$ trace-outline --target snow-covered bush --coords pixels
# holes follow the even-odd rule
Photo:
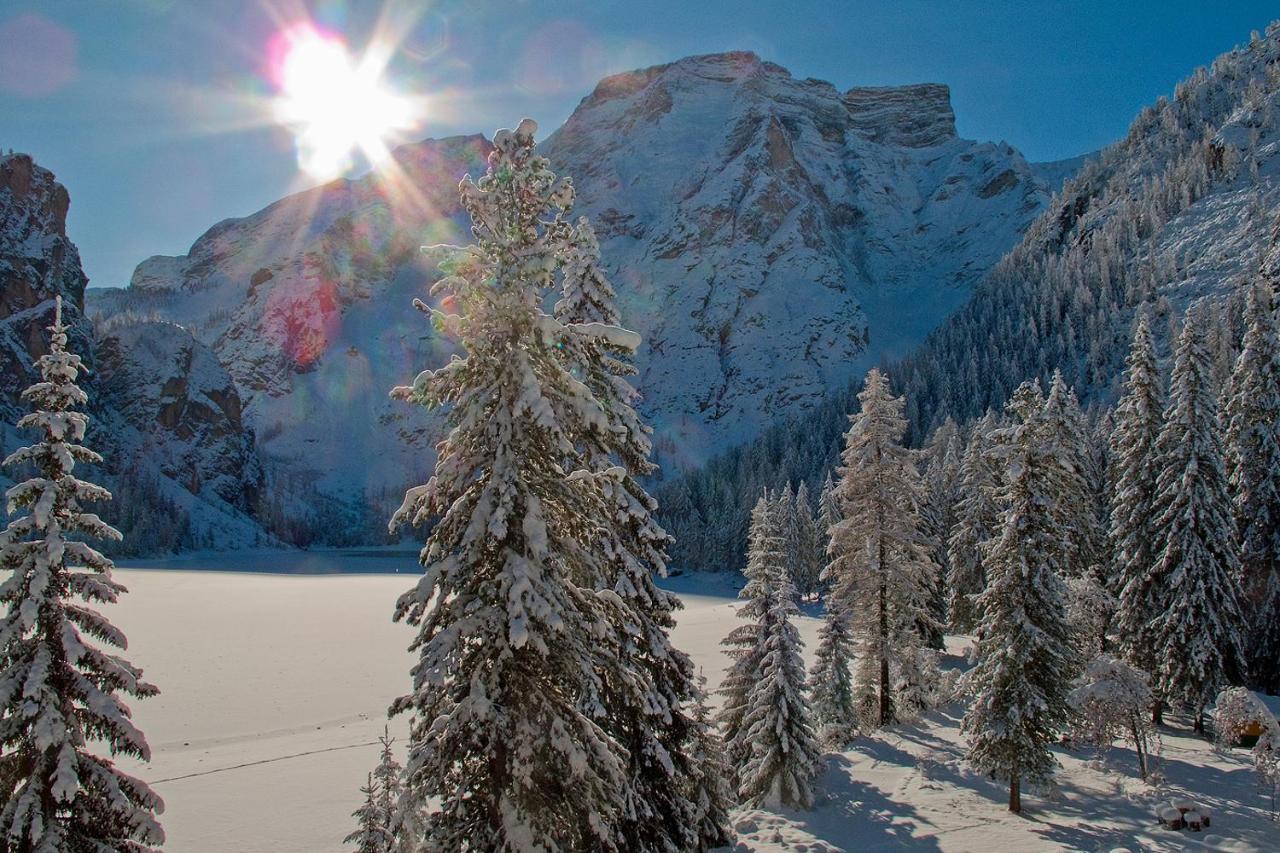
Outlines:
[[[1280,798],[1280,724],[1258,697],[1249,688],[1233,687],[1222,691],[1217,697],[1213,713],[1216,749],[1225,752],[1255,725],[1261,726],[1261,733],[1251,751],[1259,787],[1271,798],[1271,810],[1274,818]]]
[[[1106,632],[1116,608],[1116,598],[1090,574],[1066,579],[1067,595],[1067,620],[1077,646],[1086,657],[1093,657],[1102,653]]]
[[[1150,721],[1149,712],[1153,700],[1149,676],[1123,661],[1107,655],[1098,655],[1090,661],[1082,675],[1075,680],[1068,699],[1075,712],[1070,732],[1072,741],[1093,746],[1101,757],[1117,739],[1124,739],[1134,746],[1142,778],[1148,781],[1151,770],[1151,756],[1158,753],[1159,743],[1158,736]]]

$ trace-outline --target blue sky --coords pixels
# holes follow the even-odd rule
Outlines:
[[[707,52],[747,48],[803,77],[826,79],[839,87],[934,81],[951,85],[959,132],[969,138],[1009,141],[1033,160],[1058,159],[1096,149],[1121,136],[1140,107],[1171,91],[1176,82],[1265,26],[1280,7],[1258,2],[975,2],[971,0],[893,0],[889,2],[760,2],[756,0],[539,0],[397,3],[392,18],[413,11],[417,20],[392,62],[389,76],[406,91],[448,94],[408,135],[412,138],[490,131],[529,114],[549,133],[604,74]],[[216,220],[250,213],[309,182],[298,170],[290,132],[261,122],[266,45],[283,24],[308,14],[359,48],[388,13],[384,2],[273,0],[0,0],[0,148],[26,151],[57,174],[73,196],[69,230],[94,285],[125,285],[136,262],[152,254],[178,254]]]

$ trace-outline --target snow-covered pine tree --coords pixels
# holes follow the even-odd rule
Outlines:
[[[1085,477],[1090,438],[1085,419],[1074,392],[1066,383],[1060,370],[1055,369],[1042,416],[1047,438],[1057,449],[1058,473],[1054,486],[1051,510],[1059,515],[1059,523],[1066,534],[1064,545],[1067,549],[1059,562],[1059,571],[1066,577],[1084,577],[1099,561],[1104,545],[1104,536]]]
[[[356,853],[387,853],[391,849],[389,836],[382,820],[383,815],[378,801],[381,791],[370,773],[366,785],[359,789],[364,798],[361,806],[351,814],[357,821],[357,828],[343,839],[343,844],[356,844]]]
[[[886,725],[897,720],[892,694],[893,672],[902,659],[913,663],[924,640],[919,628],[933,623],[927,606],[937,572],[918,527],[919,477],[910,451],[899,443],[905,427],[902,398],[892,396],[884,374],[873,368],[866,376],[859,413],[852,415],[835,492],[843,519],[833,527],[829,573],[833,586],[828,607],[847,613],[859,650],[859,665],[855,675],[860,702],[875,697],[867,725]]]
[[[795,575],[795,580],[802,599],[810,598],[817,592],[820,576],[825,563],[825,540],[824,531],[820,530],[814,512],[807,485],[802,481],[796,493],[794,504],[797,522],[798,550],[798,564]]]
[[[766,556],[777,552],[765,548],[760,599],[766,617],[760,622],[760,668],[747,693],[740,740],[747,746],[746,762],[738,767],[739,799],[743,804],[810,808],[813,803],[813,786],[821,753],[809,714],[805,686],[805,675],[801,654],[802,643],[791,618],[799,613],[795,603],[796,593],[784,563]],[[775,518],[783,513],[781,500],[774,506]]]
[[[1245,671],[1243,644],[1244,620],[1239,583],[1240,565],[1235,546],[1235,531],[1222,453],[1216,389],[1212,386],[1212,363],[1205,342],[1207,306],[1199,302],[1188,310],[1176,351],[1163,427],[1157,442],[1157,490],[1154,534],[1158,549],[1152,573],[1163,603],[1150,628],[1156,659],[1154,687],[1160,698],[1184,703],[1194,712],[1196,732],[1203,732],[1203,710],[1224,686],[1241,681]]]
[[[725,747],[709,716],[705,695],[705,679],[699,678],[697,701],[692,704],[693,733],[689,739],[688,762],[693,774],[688,786],[696,800],[694,835],[700,840],[696,850],[703,853],[710,848],[730,844],[731,836],[725,829],[729,824],[729,809],[737,797],[731,786],[733,773],[725,758]]]
[[[766,496],[762,495],[753,509],[748,537],[747,563],[744,572],[747,581],[738,596],[744,603],[738,608],[737,617],[746,622],[737,626],[721,641],[731,662],[719,690],[724,699],[717,718],[725,747],[726,759],[735,772],[745,765],[750,753],[744,722],[748,707],[748,698],[751,687],[759,679],[762,666],[765,627],[772,616],[769,606],[769,587],[773,583],[770,566],[781,565],[785,557],[782,541],[777,530],[776,517]]]
[[[986,554],[988,585],[977,601],[981,615],[976,665],[965,678],[974,699],[963,720],[962,731],[969,740],[968,760],[980,771],[1010,782],[1009,811],[1020,812],[1022,783],[1047,784],[1052,778],[1056,762],[1049,748],[1069,718],[1068,692],[1073,675],[1075,651],[1071,646],[1057,561],[1063,557],[1065,532],[1051,505],[1063,462],[1045,420],[1041,394],[1036,383],[1026,383],[1016,391],[1008,407],[1018,421],[997,440],[1007,465],[1006,482],[999,496],[1003,509],[1000,527]]]
[[[377,824],[381,829],[386,840],[388,853],[393,850],[393,839],[404,839],[417,833],[421,823],[416,814],[402,813],[402,807],[409,805],[404,795],[403,768],[395,758],[393,750],[394,739],[389,734],[389,729],[384,726],[384,734],[378,739],[381,745],[379,761],[371,777],[374,788],[374,803],[376,808]]]
[[[930,596],[929,605],[933,623],[923,628],[929,648],[941,650],[944,644],[943,627],[947,624],[950,595],[947,582],[950,576],[949,537],[956,520],[956,503],[959,497],[961,451],[958,428],[949,417],[932,435],[921,452],[924,465],[920,517],[921,533],[926,539],[931,557],[937,567],[936,580]]]
[[[1239,536],[1245,606],[1250,613],[1249,674],[1252,684],[1272,694],[1280,692],[1280,557],[1280,327],[1270,293],[1257,286],[1248,287],[1245,315],[1247,328],[1231,382],[1232,391],[1226,411],[1226,447],[1230,481],[1234,494],[1234,512]]]
[[[795,493],[789,480],[773,499],[780,534],[783,540],[784,552],[784,564],[786,572],[799,601],[800,586],[796,578],[804,571],[803,564],[800,523],[795,502]]]
[[[829,468],[825,473],[823,484],[819,493],[817,504],[817,521],[822,547],[822,567],[819,572],[816,588],[821,595],[828,596],[831,585],[830,569],[831,555],[831,539],[834,526],[842,518],[835,493],[835,484],[832,477],[832,472]]]
[[[434,409],[446,407],[450,433],[437,446],[436,469],[428,483],[410,489],[390,525],[435,523],[420,556],[425,575],[397,603],[394,617],[416,627],[412,692],[394,701],[391,713],[412,712],[405,798],[411,811],[430,805],[417,844],[422,849],[611,849],[623,843],[617,835],[629,783],[627,751],[601,724],[603,682],[633,678],[609,641],[610,619],[597,588],[605,584],[605,570],[593,544],[604,513],[598,478],[576,470],[582,436],[611,428],[598,399],[573,375],[558,344],[574,333],[540,309],[560,262],[567,227],[561,217],[572,201],[572,185],[556,179],[544,158],[533,154],[535,123],[525,119],[516,131],[498,131],[485,175],[477,183],[465,178],[459,190],[477,242],[446,265],[447,276],[432,288],[443,309],[428,311],[438,329],[456,338],[465,354],[437,370],[427,370],[392,396]]]
[[[1153,573],[1158,544],[1154,527],[1158,465],[1156,445],[1163,425],[1164,391],[1150,328],[1150,310],[1140,308],[1135,323],[1122,394],[1116,408],[1108,478],[1112,486],[1112,494],[1109,538],[1113,556],[1113,589],[1118,601],[1114,627],[1124,658],[1147,673],[1155,673],[1153,620],[1163,607],[1162,590]]]
[[[859,714],[855,703],[851,670],[853,659],[853,639],[846,614],[829,605],[819,632],[819,642],[815,650],[815,659],[809,680],[809,689],[814,725],[821,743],[831,749],[840,750],[857,735]]]
[[[713,803],[709,812],[698,804],[717,797],[718,783],[694,763],[690,741],[699,736],[693,719],[702,700],[690,658],[672,646],[669,636],[680,601],[657,587],[653,578],[666,574],[668,536],[656,519],[657,504],[640,482],[653,474],[651,429],[633,408],[638,395],[628,379],[637,372],[631,362],[636,341],[608,332],[619,324],[614,290],[600,264],[599,244],[589,220],[582,216],[567,240],[561,298],[554,311],[570,332],[565,352],[602,408],[610,428],[583,436],[583,463],[597,475],[603,491],[603,510],[594,544],[608,559],[603,581],[617,597],[608,611],[615,626],[611,633],[625,673],[640,676],[614,680],[605,672],[606,727],[628,751],[630,780],[620,831],[628,850],[689,850],[701,845],[717,846],[727,842],[727,823],[707,837],[697,835],[713,815],[727,810],[729,802]],[[704,753],[716,748],[715,741],[701,744]],[[689,790],[696,784],[711,784],[707,790]]]
[[[49,352],[37,360],[42,378],[22,393],[34,410],[17,421],[19,428],[39,431],[39,440],[10,454],[3,465],[32,474],[6,492],[11,521],[0,537],[0,568],[9,574],[0,588],[4,614],[0,621],[0,848],[11,852],[112,850],[139,853],[158,849],[165,836],[156,818],[164,804],[145,782],[122,773],[111,761],[90,751],[89,744],[98,740],[113,754],[149,761],[150,749],[119,694],[142,699],[157,695],[158,689],[142,679],[142,670],[92,642],[124,650],[127,638],[92,606],[116,601],[127,589],[112,578],[112,562],[76,536],[118,540],[121,535],[83,507],[84,503],[111,499],[109,491],[74,476],[76,463],[101,464],[102,457],[82,444],[89,419],[78,410],[88,399],[75,382],[84,367],[80,357],[66,350],[68,328],[62,323],[61,298],[56,297]]]
[[[992,454],[995,419],[991,412],[987,413],[973,424],[962,458],[955,523],[949,535],[948,550],[950,567],[948,620],[952,630],[961,633],[972,633],[977,623],[976,597],[985,589],[984,546],[993,536],[999,522],[1000,511],[995,499],[999,476],[998,463]]]

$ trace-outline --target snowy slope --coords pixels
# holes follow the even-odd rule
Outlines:
[[[1109,398],[1122,369],[1134,307],[1145,302],[1154,304],[1160,319],[1155,328],[1163,349],[1170,329],[1190,302],[1208,296],[1224,302],[1244,283],[1264,277],[1276,283],[1276,226],[1280,214],[1280,24],[1273,24],[1264,36],[1223,55],[1179,84],[1172,96],[1141,111],[1124,139],[1089,160],[976,292],[973,300],[941,326],[918,351],[893,370],[899,385],[920,407],[917,433],[947,414],[964,419],[998,404],[1026,377],[1047,375],[1060,366],[1084,398]]]
[[[957,139],[947,88],[935,85],[841,91],[823,82],[798,79],[748,53],[693,58],[604,80],[543,147],[556,169],[575,178],[581,210],[596,221],[629,323],[647,337],[640,355],[644,413],[656,424],[663,461],[690,464],[731,443],[748,438],[781,413],[802,411],[883,356],[904,352],[967,298],[970,287],[1018,237],[1050,197],[1027,163],[1011,147]],[[306,513],[318,494],[348,503],[347,529],[372,531],[406,485],[430,472],[435,436],[425,416],[386,399],[388,388],[447,358],[449,348],[408,305],[437,273],[418,245],[468,240],[456,201],[457,179],[482,172],[488,144],[480,137],[461,137],[401,147],[393,169],[291,196],[252,216],[218,223],[183,256],[150,258],[139,266],[128,289],[90,290],[90,311],[108,316],[131,312],[178,322],[212,349],[234,380],[284,512]]]
[[[167,848],[188,853],[313,853],[339,850],[359,800],[358,788],[375,761],[387,703],[409,685],[411,629],[389,621],[394,599],[412,584],[412,555],[285,554],[182,559],[166,565],[203,571],[121,571],[117,575],[131,590],[109,614],[130,639],[130,656],[163,691],[156,698],[136,703],[136,719],[149,738],[155,760],[140,772],[166,800]],[[1022,818],[1005,811],[1005,789],[971,772],[963,763],[956,705],[916,726],[902,726],[855,742],[849,752],[827,755],[818,805],[811,813],[740,811],[735,816],[740,851],[989,850],[1273,850],[1274,828],[1242,753],[1217,756],[1208,744],[1171,729],[1164,733],[1166,787],[1154,792],[1135,781],[1132,753],[1116,749],[1104,773],[1083,753],[1059,750],[1061,793],[1053,801],[1027,794]],[[684,602],[672,640],[689,654],[714,690],[726,662],[718,642],[734,623],[735,589],[727,575],[686,575],[666,582]],[[1152,817],[1154,800],[1187,794],[1213,808],[1217,844],[1206,847],[1207,837],[1158,830]],[[221,566],[254,567],[318,571],[380,563],[407,575],[294,576],[207,571]],[[797,621],[811,654],[819,621],[811,615]],[[962,639],[952,638],[949,666],[961,666]],[[391,726],[403,749],[406,721],[400,717]]]

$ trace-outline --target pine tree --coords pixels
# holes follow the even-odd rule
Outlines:
[[[1253,628],[1249,644],[1249,674],[1253,684],[1270,693],[1280,692],[1280,628],[1273,619],[1280,607],[1275,597],[1280,587],[1280,328],[1270,295],[1255,286],[1248,288],[1246,314],[1247,328],[1231,380],[1232,391],[1226,413],[1226,446],[1231,486],[1234,493],[1234,512],[1239,538],[1245,600]]]
[[[1244,626],[1233,521],[1222,456],[1216,391],[1212,384],[1212,364],[1205,340],[1206,308],[1200,304],[1188,310],[1175,355],[1169,400],[1157,446],[1157,493],[1154,531],[1158,548],[1152,573],[1155,585],[1162,590],[1162,606],[1150,628],[1156,657],[1155,690],[1161,698],[1183,702],[1196,713],[1196,731],[1203,732],[1203,710],[1223,686],[1238,682],[1244,674],[1243,633]]]
[[[809,682],[813,721],[821,743],[833,749],[841,749],[857,735],[859,713],[855,703],[851,673],[853,657],[853,639],[846,615],[833,607],[828,607],[823,624],[819,631],[819,643],[815,651],[815,659]]]
[[[699,679],[698,696],[692,707],[693,733],[689,740],[689,762],[693,775],[688,785],[695,802],[694,836],[700,840],[695,849],[702,853],[714,847],[724,846],[732,842],[731,833],[725,830],[729,823],[729,809],[736,796],[731,786],[732,770],[726,762],[724,744],[709,718],[705,696],[705,679]]]
[[[655,586],[654,576],[666,574],[668,535],[655,519],[657,504],[640,482],[653,474],[651,429],[633,408],[638,395],[628,380],[637,372],[631,362],[635,342],[615,333],[619,320],[614,291],[600,264],[599,244],[589,221],[583,216],[568,237],[561,298],[554,312],[572,334],[565,342],[568,356],[603,409],[609,428],[584,437],[584,463],[596,474],[603,490],[605,516],[599,520],[596,546],[607,555],[605,581],[616,597],[611,611],[615,649],[626,671],[640,676],[606,680],[603,701],[607,709],[607,728],[629,752],[629,782],[620,831],[628,850],[688,850],[700,844],[716,846],[727,841],[726,824],[705,838],[695,834],[708,815],[726,810],[728,802],[713,806],[709,813],[698,804],[714,797],[718,789],[689,790],[690,780],[708,780],[707,773],[693,764],[688,747],[697,734],[694,720],[702,697],[696,686],[691,659],[671,645],[669,635],[680,600]]]
[[[1090,440],[1084,417],[1075,394],[1067,385],[1060,371],[1055,369],[1045,404],[1043,418],[1047,439],[1058,450],[1054,457],[1057,462],[1051,511],[1057,514],[1059,524],[1066,534],[1064,544],[1066,549],[1059,562],[1059,571],[1066,577],[1085,577],[1098,562],[1103,548],[1103,532],[1098,526],[1094,503],[1085,476]]]
[[[357,819],[357,828],[343,839],[344,844],[354,844],[357,848],[357,853],[387,853],[391,849],[385,826],[382,821],[383,815],[378,801],[382,792],[370,773],[366,786],[361,787],[360,791],[364,798],[362,805],[351,815]]]
[[[90,741],[102,742],[111,753],[149,761],[150,749],[119,694],[144,699],[158,694],[157,688],[142,679],[142,670],[92,642],[124,650],[126,637],[92,606],[116,601],[127,589],[112,578],[113,563],[73,534],[117,541],[121,535],[82,507],[85,502],[109,500],[109,491],[74,476],[76,463],[99,464],[103,458],[82,444],[89,419],[76,408],[88,402],[76,381],[84,366],[79,356],[66,350],[68,337],[60,297],[56,298],[49,352],[37,361],[42,377],[22,394],[34,410],[20,419],[17,427],[41,432],[38,442],[12,452],[4,466],[35,472],[7,492],[9,514],[16,516],[0,536],[0,565],[9,575],[0,588],[4,610],[0,632],[0,847],[12,853],[91,850],[156,851],[165,836],[156,818],[164,803],[144,782],[120,772],[111,761],[89,751]]]
[[[745,765],[751,752],[745,725],[751,687],[759,678],[763,664],[765,627],[773,615],[769,608],[770,567],[782,563],[784,555],[771,505],[766,495],[761,496],[753,509],[749,534],[747,564],[744,572],[747,582],[738,594],[744,602],[737,611],[738,618],[746,621],[733,629],[722,641],[731,662],[719,690],[724,698],[717,720],[721,728],[727,762],[736,770]]]
[[[995,428],[994,416],[989,412],[974,424],[961,461],[959,496],[956,507],[956,521],[949,535],[948,550],[950,567],[948,617],[952,630],[961,633],[971,633],[976,626],[977,616],[975,600],[987,585],[983,547],[991,539],[999,521],[999,508],[994,497],[998,481],[998,465],[992,454],[992,433]]]
[[[892,698],[892,674],[902,660],[913,660],[923,641],[919,627],[933,624],[927,606],[937,571],[928,556],[927,545],[918,528],[919,477],[909,451],[899,443],[905,426],[902,398],[891,396],[884,374],[873,368],[866,376],[859,414],[852,415],[835,494],[844,519],[833,527],[830,574],[834,583],[829,606],[847,613],[859,647],[857,690],[872,725],[886,725],[898,720]],[[873,699],[874,708],[865,707]]]
[[[834,527],[842,518],[835,492],[835,484],[832,477],[832,473],[830,469],[825,472],[823,484],[817,500],[817,520],[822,546],[822,567],[819,572],[816,588],[823,595],[828,594],[831,584],[831,544]]]
[[[390,525],[436,521],[420,557],[425,575],[398,601],[394,617],[416,627],[413,691],[393,704],[391,712],[412,712],[406,780],[408,806],[427,812],[419,845],[426,849],[615,848],[629,781],[628,753],[598,718],[607,684],[632,678],[609,638],[610,620],[599,589],[607,576],[594,544],[597,520],[604,516],[599,480],[580,466],[579,450],[584,436],[610,429],[600,403],[572,373],[559,344],[576,333],[540,309],[562,257],[572,185],[550,173],[546,159],[533,154],[535,123],[526,119],[516,131],[498,131],[484,177],[461,182],[460,191],[477,243],[446,264],[447,276],[432,288],[443,308],[429,312],[438,329],[455,337],[466,354],[392,392],[395,397],[431,408],[447,407],[450,432],[439,445],[435,473],[427,484],[410,489]],[[604,329],[611,338],[634,345],[634,336]]]
[[[1152,674],[1155,670],[1153,620],[1163,607],[1162,589],[1153,573],[1157,543],[1154,525],[1158,468],[1156,444],[1163,425],[1164,393],[1151,334],[1149,311],[1138,312],[1124,383],[1124,391],[1116,408],[1109,477],[1113,492],[1110,522],[1110,541],[1115,569],[1113,590],[1119,602],[1114,624],[1123,654],[1134,665]]]
[[[375,797],[377,824],[386,840],[388,853],[393,849],[392,844],[395,839],[405,840],[419,832],[420,821],[416,820],[416,815],[404,811],[410,804],[409,799],[404,797],[403,768],[395,758],[392,747],[394,740],[389,734],[389,729],[384,727],[384,733],[379,739],[381,746],[379,762],[372,774]]]
[[[929,648],[940,650],[944,648],[943,628],[948,622],[949,600],[951,596],[948,584],[951,573],[949,546],[950,533],[957,520],[956,504],[959,499],[961,454],[958,429],[949,417],[933,434],[922,450],[922,459],[924,463],[922,497],[920,507],[921,531],[927,540],[931,557],[937,567],[936,582],[931,592],[929,607],[933,621],[930,626],[922,626]]]
[[[1065,552],[1065,533],[1051,504],[1062,462],[1045,419],[1039,388],[1030,382],[1019,388],[1008,406],[1019,422],[998,438],[1008,469],[1000,500],[1003,508],[1001,525],[987,552],[988,588],[977,598],[981,617],[977,650],[978,662],[965,679],[975,698],[963,720],[962,731],[969,740],[968,760],[980,771],[1010,782],[1009,811],[1021,812],[1021,784],[1046,784],[1051,780],[1056,762],[1049,748],[1069,718],[1068,694],[1074,657],[1064,610],[1062,584],[1057,563]]]
[[[789,480],[774,499],[775,511],[784,548],[784,565],[786,572],[799,601],[801,585],[796,579],[804,572],[803,561],[800,522],[795,502],[795,493]]]
[[[796,519],[798,563],[795,575],[797,585],[802,599],[807,599],[817,592],[821,573],[825,563],[825,547],[824,534],[819,528],[810,498],[807,485],[802,481],[796,493],[794,504]]]
[[[764,613],[759,633],[760,668],[748,690],[739,741],[746,746],[746,761],[738,767],[739,797],[744,804],[811,808],[813,803],[812,783],[817,774],[820,754],[804,693],[805,677],[801,653],[802,642],[790,618],[798,613],[795,602],[796,594],[783,561],[777,558],[785,555],[785,547],[771,546],[766,542],[762,552],[759,601]],[[783,505],[780,501],[774,504],[774,530],[781,526]]]

